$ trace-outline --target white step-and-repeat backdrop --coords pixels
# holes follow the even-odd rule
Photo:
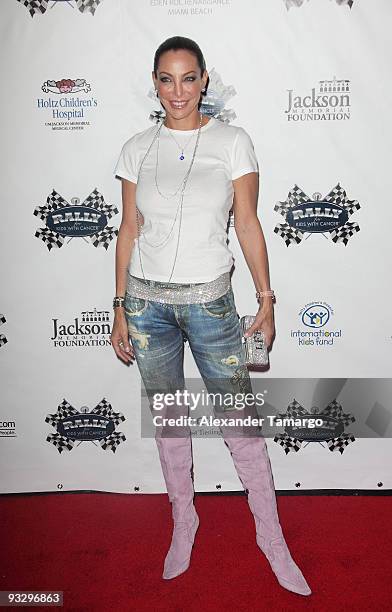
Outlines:
[[[162,110],[153,93],[151,74],[154,51],[163,40],[176,34],[196,39],[206,57],[211,80],[203,111],[249,131],[260,163],[259,215],[268,245],[272,286],[278,296],[275,311],[277,332],[268,372],[252,372],[252,379],[271,391],[265,408],[272,414],[315,413],[328,417],[329,431],[315,429],[311,437],[301,429],[281,427],[267,440],[277,489],[391,489],[390,465],[392,458],[390,392],[391,356],[390,286],[392,173],[390,167],[391,117],[391,1],[379,0],[2,0],[0,10],[2,84],[1,109],[2,184],[0,342],[2,397],[0,412],[1,492],[88,490],[149,493],[165,491],[154,439],[141,437],[141,383],[136,364],[128,367],[116,358],[110,342],[116,237],[121,218],[121,183],[112,173],[123,143],[133,134],[150,126]],[[194,437],[196,491],[221,491],[242,489],[222,439]],[[256,313],[254,286],[232,226],[227,230],[236,265],[232,280],[239,314]],[[188,379],[200,376],[186,344],[185,372]]]

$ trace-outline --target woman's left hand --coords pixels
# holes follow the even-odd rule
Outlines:
[[[274,314],[272,301],[267,304],[259,307],[258,312],[252,325],[245,331],[244,336],[247,337],[251,336],[255,331],[262,330],[265,335],[265,342],[268,349],[269,349],[272,343],[275,333]]]

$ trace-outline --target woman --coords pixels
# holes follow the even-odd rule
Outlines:
[[[208,391],[237,392],[251,389],[230,278],[233,256],[227,245],[227,224],[229,212],[233,205],[235,230],[256,288],[260,306],[254,322],[245,335],[263,329],[269,347],[274,333],[273,292],[269,287],[268,261],[264,236],[256,213],[258,190],[258,166],[251,139],[243,128],[229,125],[200,113],[199,108],[208,83],[208,74],[202,52],[193,40],[177,36],[164,41],[156,51],[152,76],[157,95],[165,111],[165,120],[134,135],[123,146],[115,171],[122,180],[123,217],[116,244],[116,296],[113,302],[115,314],[111,339],[116,355],[128,364],[135,358],[151,404],[157,391],[165,393],[184,389],[183,354],[186,340]],[[271,467],[264,436],[247,434],[241,426],[235,430],[222,427],[221,431],[243,485],[248,491],[248,502],[255,519],[257,543],[268,559],[280,585],[303,596],[312,593],[288,549],[279,522]],[[156,431],[155,437],[172,511],[174,526],[171,545],[165,559],[163,578],[172,579],[187,570],[199,521],[193,502],[194,492],[192,476],[192,439],[188,428],[177,428],[175,432],[161,426]],[[233,415],[233,405],[219,410],[214,406],[215,414]],[[171,414],[180,414],[181,406],[171,407]]]

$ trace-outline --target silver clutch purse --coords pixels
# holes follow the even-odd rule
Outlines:
[[[240,324],[242,336],[242,340],[245,351],[246,366],[263,366],[269,364],[269,359],[268,352],[265,341],[265,335],[262,330],[258,330],[249,337],[244,337],[245,332],[253,323],[256,317],[252,315],[245,315],[240,318]]]

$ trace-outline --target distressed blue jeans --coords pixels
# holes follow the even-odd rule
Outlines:
[[[221,297],[206,303],[179,304],[166,304],[133,296],[126,292],[124,306],[130,339],[143,383],[152,408],[154,393],[173,393],[184,390],[185,383],[183,363],[184,355],[184,343],[188,343],[198,369],[208,392],[226,398],[231,394],[236,397],[253,393],[248,370],[245,364],[245,353],[242,341],[242,336],[232,288],[230,285],[229,290]],[[237,418],[247,416],[258,417],[254,406],[247,406],[240,410],[227,403],[218,402],[213,405],[215,416],[223,417],[228,414]],[[224,437],[231,431],[231,435],[258,435],[253,428],[240,425],[229,430],[219,427]],[[176,405],[166,410],[167,417],[184,414],[185,407]],[[188,428],[177,428],[175,435],[188,435]]]

